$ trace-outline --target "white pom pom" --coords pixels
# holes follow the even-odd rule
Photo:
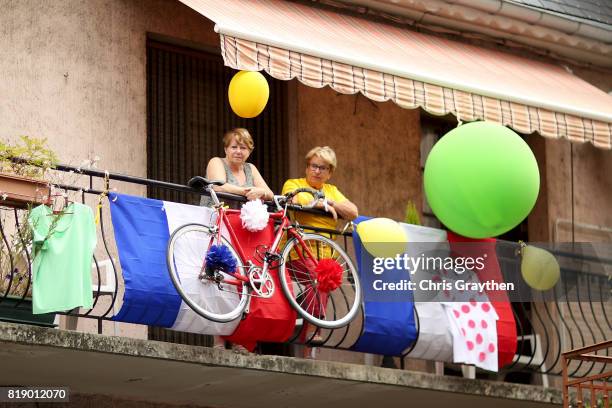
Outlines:
[[[257,199],[256,200],[248,202],[242,205],[240,217],[242,221],[242,226],[249,231],[256,232],[263,230],[267,226],[269,218],[269,214],[267,210],[267,207],[261,200]]]

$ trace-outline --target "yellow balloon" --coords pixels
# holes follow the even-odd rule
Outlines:
[[[407,237],[402,227],[397,222],[387,218],[376,218],[361,222],[357,226],[357,231],[362,242],[367,252],[373,256],[382,258],[386,257],[390,258],[406,252],[407,242]]]
[[[522,249],[521,273],[524,280],[531,288],[542,291],[548,290],[554,287],[560,278],[560,267],[554,256],[549,252],[543,249],[532,246],[527,246]]]
[[[252,118],[260,114],[264,109],[267,103],[269,96],[269,87],[265,78],[260,72],[246,71],[241,71],[234,75],[230,82],[228,92],[228,96],[231,108],[239,116],[245,118]]]

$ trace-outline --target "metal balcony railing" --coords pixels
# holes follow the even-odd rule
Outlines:
[[[612,346],[612,340],[608,340],[591,346],[579,348],[562,354],[563,379],[563,403],[564,407],[574,407],[581,408],[585,407],[598,408],[609,408],[610,404],[610,394],[612,391],[612,385],[609,384],[612,377],[612,357],[608,356],[607,352]],[[600,373],[574,379],[572,380],[567,366],[573,361],[602,363],[604,369]],[[596,354],[600,351],[605,351],[606,356]]]
[[[544,385],[548,384],[547,375],[562,375],[589,380],[590,376],[603,375],[606,365],[596,359],[576,359],[562,353],[566,349],[574,349],[612,338],[612,327],[609,320],[610,306],[601,292],[608,286],[608,277],[600,274],[585,274],[578,284],[583,286],[579,293],[586,293],[586,297],[574,302],[567,301],[567,297],[532,303],[512,303],[518,337],[518,349],[512,364],[503,368],[503,373],[538,373],[543,375]],[[110,217],[108,206],[96,207],[99,198],[105,194],[109,188],[119,184],[123,189],[145,186],[149,189],[176,191],[182,198],[191,197],[194,202],[199,198],[193,190],[183,185],[120,174],[60,165],[54,171],[75,174],[79,180],[71,184],[57,184],[53,187],[78,196],[78,200],[95,208],[100,212],[99,233],[103,250],[95,255],[93,260],[94,278],[94,307],[89,310],[75,310],[64,312],[67,316],[97,320],[98,332],[102,333],[103,322],[112,320],[117,303],[121,281],[116,252],[113,248],[112,229],[106,225]],[[23,235],[27,210],[4,207],[0,204],[0,271],[3,284],[0,288],[0,303],[12,297],[14,307],[23,309],[26,299],[31,293],[31,253]],[[364,318],[362,309],[361,316],[349,325],[340,329],[319,331],[322,341],[317,337],[316,346],[349,351],[363,329]],[[313,344],[315,333],[306,338],[299,330],[290,340],[291,343]],[[336,233],[346,249],[350,248],[351,234],[346,231],[326,231]],[[245,201],[243,197],[227,194],[218,194],[225,200]],[[410,358],[412,349],[408,349],[400,356],[403,366],[404,358]],[[603,259],[604,264],[612,265],[612,259]],[[600,351],[608,356],[609,349],[605,348]],[[591,262],[585,254],[583,261]],[[415,308],[415,318],[418,322],[418,313]]]

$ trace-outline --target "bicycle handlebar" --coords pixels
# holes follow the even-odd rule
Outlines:
[[[287,203],[296,195],[303,192],[311,194],[314,198],[311,204],[303,205],[299,207],[306,209],[312,209],[319,199],[325,199],[325,194],[321,191],[306,187],[301,187],[290,192],[284,195],[274,195],[273,199],[277,206],[277,207],[281,208],[283,203]],[[209,191],[215,202],[216,194],[210,187],[213,186],[220,186],[226,183],[219,180],[210,180],[201,176],[195,176],[188,181],[187,185],[192,188],[199,191]]]
[[[305,192],[310,194],[315,198],[310,204],[304,205],[300,205],[301,208],[308,209],[312,209],[316,203],[319,199],[325,199],[325,196],[323,192],[310,188],[306,187],[302,187],[287,193],[288,194],[283,195],[274,195],[274,201],[279,208],[282,207],[282,203],[288,203],[295,196],[300,193]]]
[[[324,193],[321,191],[306,187],[302,187],[285,194],[285,196],[288,200],[292,198],[296,195],[300,193],[305,192],[309,193],[316,199],[326,198],[325,197]]]

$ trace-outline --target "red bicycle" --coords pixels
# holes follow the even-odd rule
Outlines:
[[[278,273],[282,289],[291,306],[308,322],[320,328],[333,329],[347,325],[358,313],[362,297],[362,290],[355,266],[347,254],[336,242],[322,235],[304,232],[298,225],[292,225],[287,215],[288,204],[297,193],[311,193],[315,199],[309,207],[318,199],[324,198],[321,192],[307,188],[301,188],[285,195],[274,196],[276,211],[268,215],[278,225],[272,242],[262,242],[253,256],[247,257],[236,232],[228,220],[228,216],[238,216],[240,211],[226,208],[219,200],[212,186],[224,184],[216,181],[210,181],[198,176],[189,181],[189,186],[208,191],[214,203],[214,218],[210,226],[199,224],[187,224],[180,227],[172,234],[167,251],[167,264],[171,279],[182,299],[198,314],[212,321],[224,323],[242,317],[252,296],[271,297],[276,287],[270,273]],[[207,265],[207,255],[212,248],[220,245],[224,246],[233,259],[229,267]],[[197,281],[198,288],[193,288],[194,276],[198,277]]]

